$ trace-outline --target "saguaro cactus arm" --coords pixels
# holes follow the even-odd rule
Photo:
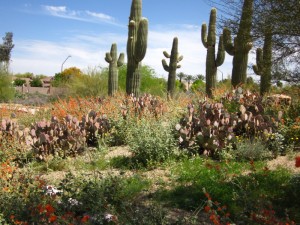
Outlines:
[[[216,61],[216,65],[217,67],[221,66],[224,62],[225,58],[225,53],[223,41],[223,36],[221,35],[219,39],[218,49]]]
[[[162,62],[163,67],[165,71],[169,72],[169,66],[167,64],[165,59],[163,59]]]
[[[229,55],[233,56],[235,52],[235,48],[232,42],[231,33],[231,31],[227,28],[225,27],[223,30],[223,37],[224,47],[226,51]]]
[[[117,63],[117,66],[120,67],[124,64],[124,53],[121,53],[119,56]]]
[[[146,18],[142,18],[140,22],[139,27],[137,33],[137,37],[135,49],[135,60],[138,62],[142,61],[146,53],[147,45],[148,27],[148,21]]]
[[[204,23],[203,22],[201,29],[201,39],[204,46],[206,48],[208,47],[207,38],[207,25]]]

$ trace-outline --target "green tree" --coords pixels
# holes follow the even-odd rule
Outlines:
[[[179,82],[182,83],[182,81],[185,77],[186,75],[182,72],[181,72],[177,74],[178,79],[179,77]]]
[[[190,86],[193,81],[195,80],[194,76],[190,75],[186,75],[185,80],[187,82],[188,86],[187,88],[190,89],[191,86]]]
[[[4,38],[3,36],[3,44],[0,45],[0,66],[2,66],[7,70],[8,70],[10,58],[11,58],[11,52],[14,46],[13,41],[13,33],[11,32],[7,32],[5,36]]]
[[[14,85],[17,86],[21,86],[26,83],[26,81],[20,78],[16,78],[14,81]]]
[[[43,84],[42,80],[38,77],[34,77],[30,82],[30,86],[33,87],[42,87],[43,85]]]

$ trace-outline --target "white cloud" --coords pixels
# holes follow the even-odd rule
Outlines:
[[[48,14],[52,16],[68,19],[76,20],[81,21],[95,23],[108,23],[113,25],[122,26],[121,24],[116,23],[116,21],[114,17],[107,15],[103,13],[96,12],[92,12],[87,10],[83,11],[84,10],[73,10],[69,9],[65,6],[53,6],[45,5],[41,7],[45,10],[45,12]]]
[[[102,33],[94,35],[80,34],[74,35],[70,37],[64,37],[63,42],[56,42],[37,40],[30,40],[16,41],[12,56],[11,68],[14,73],[19,73],[32,72],[36,74],[54,75],[55,73],[60,72],[61,65],[68,55],[73,56],[64,63],[64,68],[75,66],[83,70],[89,67],[107,67],[108,65],[104,59],[105,53],[109,51],[112,43],[117,43],[119,53],[123,52],[126,56],[127,31],[124,30],[124,33]],[[184,29],[170,29],[166,27],[163,29],[150,29],[148,36],[148,46],[146,55],[142,63],[152,67],[160,77],[167,77],[168,73],[163,69],[161,61],[164,58],[163,51],[171,52],[172,43],[174,36],[178,37],[179,44],[178,49],[179,53],[184,57],[180,63],[182,67],[177,71],[193,75],[201,74],[205,75],[206,50],[201,41],[201,30],[197,27],[191,27]],[[227,54],[226,55],[224,64],[218,67],[218,79],[224,78],[231,74],[232,66],[232,57]],[[252,61],[253,57],[249,55],[249,61]],[[167,63],[170,62],[166,58]]]
[[[113,21],[114,19],[114,18],[108,15],[102,13],[98,13],[89,11],[86,11],[87,15],[89,15],[93,17],[100,18],[98,19]]]

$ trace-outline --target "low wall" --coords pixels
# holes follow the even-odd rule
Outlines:
[[[23,94],[28,93],[35,94],[33,93],[38,93],[46,95],[60,95],[64,93],[65,93],[66,89],[65,88],[51,87],[28,87],[24,86],[22,87],[15,87],[16,91],[23,93]]]

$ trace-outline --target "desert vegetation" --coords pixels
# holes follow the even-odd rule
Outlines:
[[[0,223],[4,225],[65,224],[175,224],[258,224],[300,224],[300,93],[299,84],[290,82],[282,86],[271,85],[271,69],[269,55],[265,55],[269,47],[264,45],[263,50],[257,50],[257,64],[253,68],[263,78],[259,84],[246,75],[248,53],[252,47],[251,26],[252,17],[257,20],[252,0],[245,0],[241,7],[241,17],[236,39],[232,44],[230,29],[225,27],[219,39],[217,56],[215,56],[216,34],[216,8],[211,9],[209,26],[202,24],[202,43],[207,49],[206,74],[194,78],[183,73],[175,74],[180,62],[185,59],[178,52],[178,38],[174,37],[171,53],[163,52],[164,56],[170,59],[169,65],[163,58],[162,65],[169,74],[168,80],[156,77],[155,71],[148,66],[140,64],[146,54],[148,30],[148,19],[141,17],[141,0],[133,0],[130,13],[128,37],[127,64],[123,62],[125,55],[117,52],[117,44],[113,43],[104,57],[109,66],[101,69],[92,69],[85,73],[75,67],[64,70],[54,76],[52,85],[64,88],[64,95],[47,97],[38,94],[36,101],[32,102],[33,95],[16,93],[8,68],[13,35],[8,34],[1,48],[0,93],[1,104],[0,113]],[[216,78],[216,69],[224,62],[225,52],[234,54],[233,72],[232,77],[218,82]],[[183,79],[190,85],[187,92],[183,87]],[[22,106],[14,104],[23,98]],[[2,49],[10,49],[7,56]],[[22,85],[21,79],[14,82]]]

